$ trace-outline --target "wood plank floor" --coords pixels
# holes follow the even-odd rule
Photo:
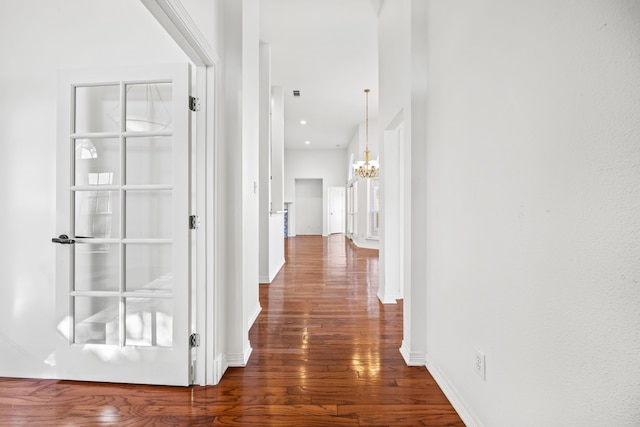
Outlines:
[[[381,305],[377,298],[378,252],[371,250],[358,249],[340,234],[328,237],[302,236],[286,239],[286,265],[271,285],[260,285],[260,299],[263,310],[250,332],[250,340],[254,351],[246,368],[229,368],[218,386],[188,388],[86,383],[66,381],[0,378],[0,426],[92,426],[107,425],[132,426],[372,426],[465,426],[424,367],[407,367],[398,351],[402,338],[402,305]]]

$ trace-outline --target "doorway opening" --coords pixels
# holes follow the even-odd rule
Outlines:
[[[323,235],[323,179],[295,179],[295,205],[294,222],[296,235]]]

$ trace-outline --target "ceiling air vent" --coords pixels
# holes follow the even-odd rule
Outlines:
[[[300,97],[300,90],[293,90],[293,96],[296,97]]]

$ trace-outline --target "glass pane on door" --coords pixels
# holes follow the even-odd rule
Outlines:
[[[137,191],[126,191],[126,238],[171,238],[172,233],[171,212],[172,198],[171,191],[167,190],[135,190]]]
[[[77,242],[74,246],[75,254],[74,261],[75,265],[74,280],[74,291],[119,291],[120,277],[119,266],[120,268],[120,255],[119,244],[109,244],[105,243],[95,244],[88,244]]]
[[[172,138],[168,137],[132,137],[126,139],[126,176],[127,184],[134,185],[164,185],[173,183],[173,157]]]
[[[127,291],[162,292],[171,292],[173,289],[172,254],[172,246],[169,244],[127,244],[125,261],[126,267],[125,282]]]
[[[170,131],[173,129],[172,110],[172,87],[171,83],[146,83],[144,84],[131,84],[126,86],[126,130],[135,132],[140,131]]]
[[[75,133],[116,132],[120,131],[121,114],[120,101],[120,85],[107,85],[101,86],[75,87]]]
[[[120,138],[96,138],[94,139],[77,139],[75,142],[75,185],[80,186],[115,185],[120,184]]]
[[[96,344],[119,345],[119,297],[91,297],[79,296],[74,298],[74,316],[75,322],[74,339],[74,343],[79,344]]]
[[[150,298],[126,298],[126,330],[125,345],[130,346],[139,346],[172,347],[172,333],[173,323],[172,302],[170,299]]]
[[[115,238],[119,237],[120,231],[120,195],[119,191],[79,191],[75,191],[75,236],[80,237],[103,238]]]

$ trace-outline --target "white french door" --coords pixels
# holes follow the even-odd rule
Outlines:
[[[188,385],[190,381],[190,347],[189,154],[190,150],[189,113],[190,68],[188,64],[68,71],[59,75],[57,174],[57,231],[60,235],[52,239],[57,244],[56,303],[58,339],[56,362],[60,378],[80,380],[175,385]]]

